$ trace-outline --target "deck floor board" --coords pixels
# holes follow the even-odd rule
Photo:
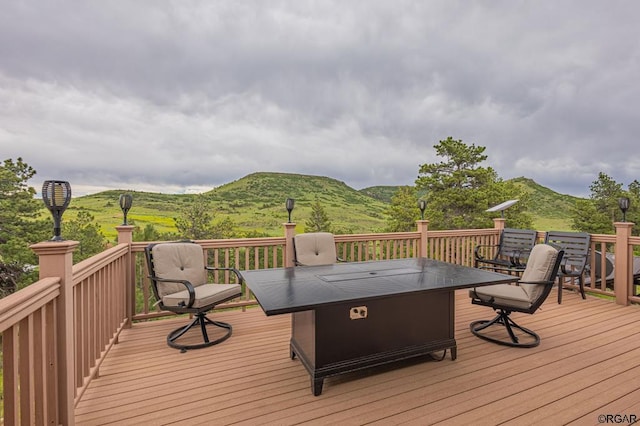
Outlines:
[[[503,347],[477,338],[469,332],[469,323],[474,320],[492,318],[493,310],[470,304],[467,292],[459,290],[456,294],[456,338],[458,346],[458,359],[452,362],[449,355],[442,361],[420,359],[327,378],[321,396],[312,396],[309,377],[299,360],[289,359],[290,315],[268,317],[258,308],[213,313],[216,319],[229,322],[234,326],[233,336],[221,344],[209,348],[182,353],[166,346],[166,334],[186,321],[179,318],[138,323],[123,332],[100,369],[100,377],[94,380],[76,408],[76,423],[84,425],[238,424],[249,425],[340,424],[448,424],[576,424],[599,424],[598,415],[640,415],[640,306],[623,307],[593,296],[584,301],[576,293],[566,292],[562,306],[555,303],[554,292],[535,315],[515,315],[516,321],[541,335],[541,346],[529,349]]]

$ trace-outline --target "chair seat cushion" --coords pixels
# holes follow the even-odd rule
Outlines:
[[[241,295],[241,286],[238,284],[206,284],[195,287],[195,300],[194,305],[190,308],[200,308],[217,303],[218,302]],[[189,300],[189,294],[187,290],[183,290],[178,292],[163,296],[162,299],[162,303],[166,306],[178,306],[181,302],[188,306]]]
[[[488,285],[469,290],[469,296],[472,298],[477,298],[485,302],[491,302],[498,305],[520,309],[527,309],[531,307],[531,302],[528,295],[521,286],[505,284]]]

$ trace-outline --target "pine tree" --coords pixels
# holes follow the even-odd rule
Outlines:
[[[324,209],[317,199],[311,206],[311,215],[309,219],[305,222],[305,232],[332,232],[332,225]]]
[[[37,256],[29,249],[29,245],[45,240],[49,235],[51,228],[48,221],[40,218],[42,204],[34,198],[36,192],[33,187],[29,187],[27,183],[37,172],[20,158],[15,162],[11,159],[6,159],[0,167],[0,290],[3,294],[7,294],[32,281],[32,277],[37,277],[37,273],[29,272],[33,270],[32,266],[37,264]]]
[[[75,263],[88,258],[105,250],[107,241],[100,230],[100,226],[94,222],[94,217],[87,211],[83,209],[78,211],[78,213],[76,217],[63,223],[63,234],[65,239],[79,241],[79,246],[75,251],[73,257]]]
[[[203,196],[197,196],[193,201],[181,209],[178,217],[174,218],[176,227],[181,238],[195,240],[208,239],[213,238],[214,233],[213,220],[214,216],[208,203]]]
[[[427,216],[433,229],[464,229],[485,228],[493,226],[492,216],[485,210],[510,199],[519,199],[519,203],[505,211],[508,227],[530,228],[533,220],[525,212],[528,206],[529,195],[512,183],[502,181],[492,167],[483,167],[479,165],[489,157],[485,153],[485,147],[465,144],[462,140],[456,140],[449,137],[434,146],[438,156],[443,157],[443,162],[420,165],[416,186],[417,191],[426,191],[424,198],[427,202]]]
[[[415,231],[416,227],[416,220],[420,218],[420,212],[418,206],[418,199],[415,187],[400,187],[391,199],[391,203],[386,212],[388,216],[386,232],[406,232]]]

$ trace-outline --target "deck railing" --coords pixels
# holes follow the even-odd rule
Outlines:
[[[119,234],[119,245],[73,266],[72,256],[78,242],[45,242],[31,246],[40,258],[40,280],[26,288],[0,300],[0,332],[2,336],[3,394],[4,424],[74,424],[73,411],[92,379],[98,377],[101,364],[125,327],[130,327],[134,321],[169,315],[155,309],[149,286],[148,272],[143,252],[148,242],[132,242],[132,226],[117,227]],[[496,245],[504,222],[497,218],[495,228],[451,231],[428,231],[428,221],[418,221],[418,232],[347,235],[336,235],[337,254],[349,262],[416,257],[422,256],[472,267],[475,245]],[[211,266],[234,267],[241,270],[292,266],[292,239],[296,224],[285,224],[284,237],[196,241],[205,249]],[[587,291],[613,296],[618,304],[640,303],[640,297],[632,276],[633,250],[640,250],[640,237],[630,237],[632,224],[616,223],[616,235],[592,235],[592,251],[615,253],[615,278],[611,281],[599,280],[591,273]],[[223,306],[227,308],[241,308],[256,303],[246,287],[242,297]],[[595,257],[591,257],[591,271],[595,271]],[[544,232],[539,232],[539,240],[544,239]],[[227,277],[220,275],[217,280],[222,281]]]
[[[4,424],[74,424],[73,410],[93,378],[98,376],[100,366],[110,349],[117,341],[119,333],[130,320],[127,314],[127,294],[130,251],[127,243],[120,244],[76,265],[72,265],[72,253],[78,243],[74,241],[40,243],[31,247],[40,257],[40,280],[0,301],[0,329],[2,333],[3,373],[3,404]]]

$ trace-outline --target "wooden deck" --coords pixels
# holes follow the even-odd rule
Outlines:
[[[542,340],[539,347],[531,349],[502,347],[477,338],[468,331],[468,324],[473,320],[493,317],[491,309],[471,305],[466,292],[460,290],[457,294],[456,318],[457,360],[408,362],[394,368],[384,367],[326,379],[322,396],[315,397],[311,394],[309,377],[299,360],[289,359],[290,316],[266,317],[258,307],[242,312],[216,312],[213,317],[233,323],[234,335],[227,341],[214,347],[182,353],[165,345],[166,334],[185,321],[172,319],[137,324],[124,332],[100,370],[101,376],[93,382],[76,409],[76,423],[82,425],[106,424],[131,425],[186,424],[192,425],[243,424],[259,425],[318,424],[475,424],[559,424],[600,425],[599,415],[640,416],[640,307],[625,307],[591,296],[584,302],[576,293],[566,292],[562,305],[555,304],[555,290],[535,315],[514,315],[518,322],[538,332]]]

